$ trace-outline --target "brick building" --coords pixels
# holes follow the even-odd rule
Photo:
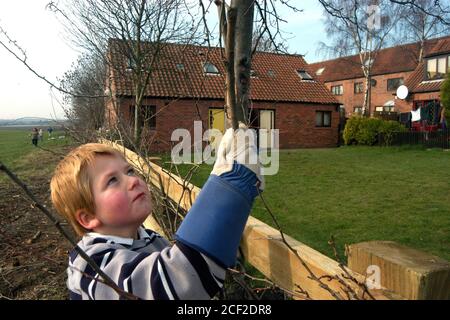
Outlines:
[[[424,55],[424,61],[419,64],[405,83],[409,90],[409,94],[406,100],[418,107],[434,101],[439,102],[440,100],[440,88],[445,79],[446,75],[450,72],[450,37],[440,39],[431,50]]]
[[[405,84],[410,77],[416,72],[418,65],[420,47],[418,43],[412,43],[393,47],[380,50],[377,55],[373,63],[371,80],[372,84],[369,97],[370,111],[372,115],[375,111],[394,112],[410,112],[414,101],[410,98],[405,100],[401,100],[396,97],[396,90],[400,85]],[[364,97],[365,79],[361,67],[360,59],[359,55],[355,55],[331,60],[314,63],[309,65],[310,72],[326,85],[329,90],[333,93],[345,110],[345,115],[348,117],[355,113],[359,113],[362,108]],[[439,41],[448,41],[449,37],[426,40],[424,48],[424,57],[430,56]]]
[[[219,48],[211,48],[189,45],[165,44],[158,56],[152,72],[143,103],[143,114],[146,118],[143,122],[143,137],[152,142],[156,149],[170,150],[172,132],[179,128],[188,129],[193,136],[194,121],[202,121],[203,129],[214,128],[224,131],[225,125],[224,102],[225,81],[223,61],[221,57],[223,50]],[[251,101],[250,117],[253,127],[264,129],[279,129],[279,140],[280,148],[333,147],[338,145],[339,103],[326,87],[307,72],[307,65],[302,56],[258,52],[254,56],[252,62],[250,97]],[[132,74],[123,43],[118,40],[109,40],[109,54],[114,68],[109,69],[111,84],[112,98],[106,105],[106,122],[111,125],[119,120],[123,123],[131,123],[134,112],[134,98]]]

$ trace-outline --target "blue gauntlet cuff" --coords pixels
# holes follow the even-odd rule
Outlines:
[[[256,189],[255,185],[257,180],[256,175],[250,170],[244,166],[235,164],[232,172],[221,175],[222,176],[211,175],[178,230],[175,236],[176,240],[181,242],[209,256],[225,267],[231,267],[235,265],[238,248],[246,222],[252,206],[255,195]],[[255,191],[251,191],[253,187]]]
[[[248,198],[250,202],[258,195],[257,186],[258,179],[255,173],[243,165],[239,164],[235,161],[233,165],[233,169],[229,172],[220,175],[220,177],[224,179],[237,188]]]

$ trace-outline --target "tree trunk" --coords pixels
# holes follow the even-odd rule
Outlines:
[[[226,91],[225,95],[226,105],[227,125],[236,129],[239,121],[248,124],[249,89],[250,83],[250,75],[252,48],[254,5],[254,0],[232,0],[230,6],[227,10],[227,16],[224,15],[226,4],[221,1],[216,1],[219,11],[221,31],[225,46]]]
[[[365,77],[365,90],[364,95],[363,112],[362,110],[363,116],[369,115],[367,116],[370,116],[370,74],[366,74]]]
[[[236,18],[236,9],[232,8],[227,9],[228,14],[228,18],[226,26],[227,27],[225,43],[225,49],[226,59],[225,63],[226,69],[226,104],[227,126],[236,129],[238,126],[236,115],[236,100],[234,64],[235,58],[235,40]]]
[[[235,59],[234,66],[236,95],[236,106],[235,113],[236,121],[240,121],[248,124],[248,114],[250,81],[250,77],[252,46],[254,7],[254,0],[232,0],[231,5],[237,9],[236,29],[235,38]]]

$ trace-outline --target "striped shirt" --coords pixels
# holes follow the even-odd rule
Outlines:
[[[166,300],[183,299],[211,299],[223,285],[226,270],[205,255],[180,242],[172,245],[165,239],[153,231],[140,227],[138,231],[139,239],[124,238],[93,233],[87,233],[78,244],[117,285],[123,290],[143,299],[162,299]],[[88,300],[105,299],[120,299],[119,294],[113,289],[97,280],[99,276],[76,251],[70,253],[67,284],[70,294],[70,299],[84,299]]]

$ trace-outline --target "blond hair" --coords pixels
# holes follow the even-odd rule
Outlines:
[[[109,146],[98,143],[89,143],[80,146],[73,150],[57,165],[50,183],[51,193],[51,198],[53,205],[59,214],[66,218],[78,235],[82,236],[89,231],[79,224],[76,218],[76,212],[81,209],[87,210],[90,214],[95,214],[95,205],[91,187],[91,179],[88,173],[88,168],[93,162],[96,156],[101,155],[109,155],[118,156],[126,160],[123,154],[119,151]]]

